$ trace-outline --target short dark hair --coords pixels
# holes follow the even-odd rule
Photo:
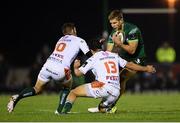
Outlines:
[[[103,42],[102,41],[101,43],[99,38],[95,38],[91,39],[91,40],[88,45],[90,46],[88,47],[94,51],[96,51],[98,49],[102,49]]]
[[[75,28],[75,24],[73,23],[64,23],[62,27],[62,32],[65,36],[65,34],[70,34],[71,31]]]
[[[121,10],[115,10],[111,11],[111,12],[108,17],[109,20],[115,19],[115,18],[119,20],[123,19],[123,14]]]

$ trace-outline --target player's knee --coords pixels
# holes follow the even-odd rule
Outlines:
[[[77,94],[76,90],[74,89],[70,91],[71,95],[76,96]]]
[[[41,88],[43,87],[40,87],[34,86],[35,93],[37,94],[41,93],[43,89]]]

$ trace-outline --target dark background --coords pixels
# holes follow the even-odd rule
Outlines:
[[[53,1],[55,0],[47,1],[39,1],[28,0],[24,1],[5,1],[0,5],[1,11],[1,22],[0,50],[5,56],[9,63],[16,66],[26,66],[31,64],[34,60],[37,53],[42,47],[44,44],[48,44],[53,51],[54,46],[60,37],[62,36],[61,29],[62,24],[66,22],[74,22],[77,27],[78,35],[88,41],[92,38],[101,35],[102,31],[107,27],[108,31],[111,31],[110,24],[105,22],[107,22],[107,16],[111,10],[115,9],[130,8],[167,8],[167,0],[100,0],[65,0]],[[180,34],[179,30],[180,24],[180,1],[177,1],[176,4],[177,13],[173,15],[174,17],[174,21],[172,25],[169,25],[169,14],[124,14],[125,21],[133,23],[138,26],[141,30],[143,35],[146,50],[148,57],[148,62],[156,62],[155,56],[155,52],[157,48],[161,43],[165,41],[169,41],[176,50],[177,55],[176,62],[180,61],[179,53],[180,49]]]

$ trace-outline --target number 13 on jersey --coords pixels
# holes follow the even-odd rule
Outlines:
[[[116,65],[113,61],[109,61],[104,63],[107,73],[114,73],[112,74],[117,73],[117,70]]]

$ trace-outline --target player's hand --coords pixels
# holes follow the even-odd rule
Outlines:
[[[147,72],[151,73],[155,73],[156,71],[156,69],[151,65],[147,65],[146,68],[147,68]]]
[[[118,33],[114,33],[112,37],[112,39],[115,44],[119,46],[120,46],[124,43],[121,41],[120,35],[119,37]]]
[[[80,60],[76,59],[74,62],[74,68],[79,68],[80,66]]]
[[[105,38],[101,38],[99,41],[100,43],[104,43],[106,39]]]

